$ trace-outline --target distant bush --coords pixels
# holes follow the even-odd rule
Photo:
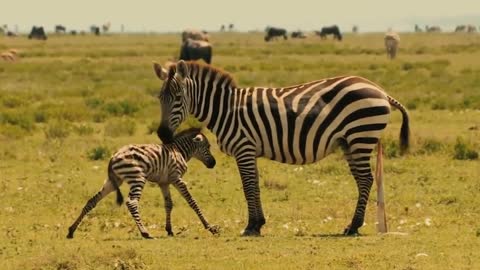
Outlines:
[[[157,130],[159,126],[159,122],[157,121],[152,121],[147,127],[147,134],[151,134],[156,133]]]
[[[467,144],[463,138],[459,137],[457,137],[456,143],[454,147],[454,158],[458,160],[475,160],[479,158],[479,153],[475,150],[474,150],[472,146]]]
[[[108,148],[104,146],[98,146],[93,148],[88,151],[87,155],[90,160],[103,160],[109,158],[110,154],[110,152]]]
[[[24,101],[23,99],[17,96],[7,96],[2,99],[2,101],[3,105],[8,108],[13,108],[20,107],[22,104],[23,106]]]
[[[134,135],[136,129],[136,125],[134,121],[130,119],[122,118],[124,119],[113,119],[106,123],[105,126],[105,135],[108,136],[114,137],[125,136],[129,136]]]
[[[129,100],[122,100],[124,101],[116,102],[111,102],[104,105],[103,109],[109,114],[115,116],[132,116],[140,109],[138,105],[134,102]]]
[[[81,136],[88,135],[90,135],[94,133],[94,131],[93,127],[87,124],[79,124],[74,126],[73,129],[75,132],[76,133]]]
[[[102,123],[106,120],[107,116],[108,115],[104,112],[96,112],[98,113],[94,113],[92,117],[93,122],[98,123]]]
[[[424,140],[420,150],[417,152],[420,154],[433,154],[441,151],[445,149],[445,144],[444,144],[441,142],[432,138],[428,138]]]
[[[85,98],[85,105],[90,108],[94,109],[99,107],[100,106],[104,104],[104,101],[102,99],[95,97]]]
[[[49,123],[45,130],[45,135],[47,139],[63,139],[68,137],[70,133],[71,129],[70,125],[68,122],[64,121],[54,121],[50,123]]]
[[[0,133],[3,137],[11,139],[19,139],[24,137],[30,134],[29,132],[24,129],[18,126],[9,124],[4,124],[0,125]]]
[[[384,146],[384,153],[387,158],[394,158],[398,157],[400,152],[399,143],[396,141],[389,138],[385,138],[387,139],[383,139],[382,142]]]
[[[33,116],[30,114],[20,111],[8,111],[10,112],[5,112],[0,114],[0,123],[3,124],[8,124],[17,126],[29,132],[34,130],[35,126],[34,125]]]

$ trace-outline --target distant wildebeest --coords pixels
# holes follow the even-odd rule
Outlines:
[[[93,26],[90,26],[90,32],[93,34],[98,35],[96,36],[100,35],[100,27],[99,27],[95,25],[91,25]]]
[[[203,59],[207,64],[211,64],[212,56],[212,45],[208,42],[203,40],[199,40],[187,39],[184,43],[183,41],[180,51],[180,60],[184,60],[186,61]]]
[[[429,26],[427,24],[425,28],[426,32],[440,32],[442,31],[440,27],[438,26]]]
[[[467,26],[465,25],[460,25],[456,26],[456,27],[454,31],[457,32],[465,32],[467,28]]]
[[[16,37],[17,35],[17,34],[11,31],[7,31],[6,36],[11,37]]]
[[[387,55],[390,59],[394,59],[396,56],[397,50],[399,45],[400,39],[399,35],[395,32],[390,31],[386,33],[384,39]]]
[[[340,41],[342,40],[342,35],[338,26],[336,25],[331,25],[333,26],[323,27],[322,27],[321,31],[315,31],[315,33],[321,37],[323,39],[324,39],[328,36],[326,35],[333,35],[334,39],[336,39]]]
[[[302,31],[298,30],[299,31],[294,31],[291,33],[291,37],[292,39],[297,38],[303,39],[307,37],[306,36]]]
[[[287,40],[288,38],[286,29],[273,27],[267,27],[266,30],[266,34],[264,38],[265,41],[267,42],[271,40],[272,40],[272,38],[282,37],[283,35],[284,40]]]
[[[196,30],[192,29],[187,29],[182,32],[182,43],[186,42],[188,38],[189,39],[196,40],[205,41],[209,42],[209,37],[207,32],[205,31]]]
[[[222,24],[220,30],[220,32],[224,32],[225,30],[225,25]]]
[[[77,35],[77,31],[75,30],[71,30],[70,33],[72,35]]]
[[[477,30],[476,26],[472,25],[467,25],[467,33],[473,33],[477,32]]]
[[[228,27],[229,29],[229,31],[233,31],[234,29],[234,24],[232,23],[230,23]]]
[[[41,26],[39,27],[33,26],[29,35],[28,34],[28,39],[32,39],[47,40],[47,36],[46,35],[43,27]]]
[[[359,29],[357,25],[354,25],[352,28],[352,33],[356,33],[354,34],[358,33]]]
[[[422,28],[417,24],[415,24],[415,26],[414,31],[418,33],[421,32],[423,32]]]
[[[66,33],[66,27],[62,25],[55,25],[55,33],[59,34],[63,34]]]

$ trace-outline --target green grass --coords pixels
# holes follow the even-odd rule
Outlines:
[[[180,35],[52,36],[46,41],[30,41],[25,38],[1,39],[0,49],[17,48],[23,57],[16,63],[0,62],[0,195],[3,203],[0,209],[0,256],[3,269],[475,269],[480,268],[480,196],[480,164],[478,158],[480,141],[480,35],[434,34],[403,34],[398,59],[389,62],[384,52],[382,34],[346,35],[344,42],[322,41],[316,38],[265,43],[260,33],[213,33],[214,65],[231,72],[240,86],[284,86],[335,75],[358,74],[380,84],[393,96],[410,109],[412,136],[412,148],[407,156],[399,156],[398,139],[401,115],[394,110],[383,139],[385,147],[385,186],[388,224],[391,234],[379,235],[375,231],[376,193],[373,188],[361,237],[337,237],[351,219],[358,192],[339,151],[315,165],[291,166],[260,159],[259,164],[263,205],[267,220],[260,238],[243,238],[239,236],[245,225],[247,214],[246,204],[234,160],[219,151],[213,136],[209,134],[217,164],[216,169],[208,170],[199,161],[192,161],[185,177],[190,190],[209,222],[221,226],[220,236],[211,236],[177,192],[172,190],[174,207],[172,215],[175,237],[169,239],[163,229],[165,217],[160,189],[152,185],[146,185],[140,205],[143,219],[156,241],[143,240],[125,206],[116,207],[114,195],[105,198],[82,222],[73,240],[65,239],[67,230],[89,198],[99,190],[105,178],[108,155],[124,144],[159,142],[155,134],[160,112],[156,95],[162,84],[153,73],[152,60],[162,63],[178,54]],[[190,118],[189,125],[199,125]]]

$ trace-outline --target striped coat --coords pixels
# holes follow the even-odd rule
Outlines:
[[[342,146],[359,191],[357,206],[352,221],[345,231],[346,234],[355,234],[363,223],[364,213],[373,179],[369,162],[371,154],[388,122],[392,105],[401,111],[403,118],[400,140],[402,149],[407,150],[409,137],[409,121],[406,109],[397,101],[377,85],[364,78],[356,76],[346,76],[329,78],[281,88],[255,87],[239,88],[230,75],[212,67],[189,62],[179,61],[176,66],[172,66],[168,72],[155,63],[154,68],[157,76],[164,81],[159,97],[163,117],[157,133],[163,141],[170,141],[174,130],[191,114],[210,129],[217,137],[217,141],[222,151],[234,157],[238,166],[248,207],[249,219],[243,235],[259,235],[261,228],[265,221],[260,199],[259,178],[256,162],[256,157],[264,157],[284,163],[293,164],[307,164],[319,161],[332,152],[336,145]]]

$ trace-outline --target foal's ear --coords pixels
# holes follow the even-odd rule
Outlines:
[[[181,60],[177,62],[176,69],[176,74],[179,78],[179,79],[183,80],[187,77],[188,71],[188,67],[185,61]]]
[[[165,68],[161,67],[161,65],[155,62],[153,64],[154,70],[157,76],[160,80],[166,80],[168,75],[167,70]]]
[[[199,134],[193,138],[193,141],[199,143],[197,142],[202,142],[203,140],[203,136],[200,134]]]

